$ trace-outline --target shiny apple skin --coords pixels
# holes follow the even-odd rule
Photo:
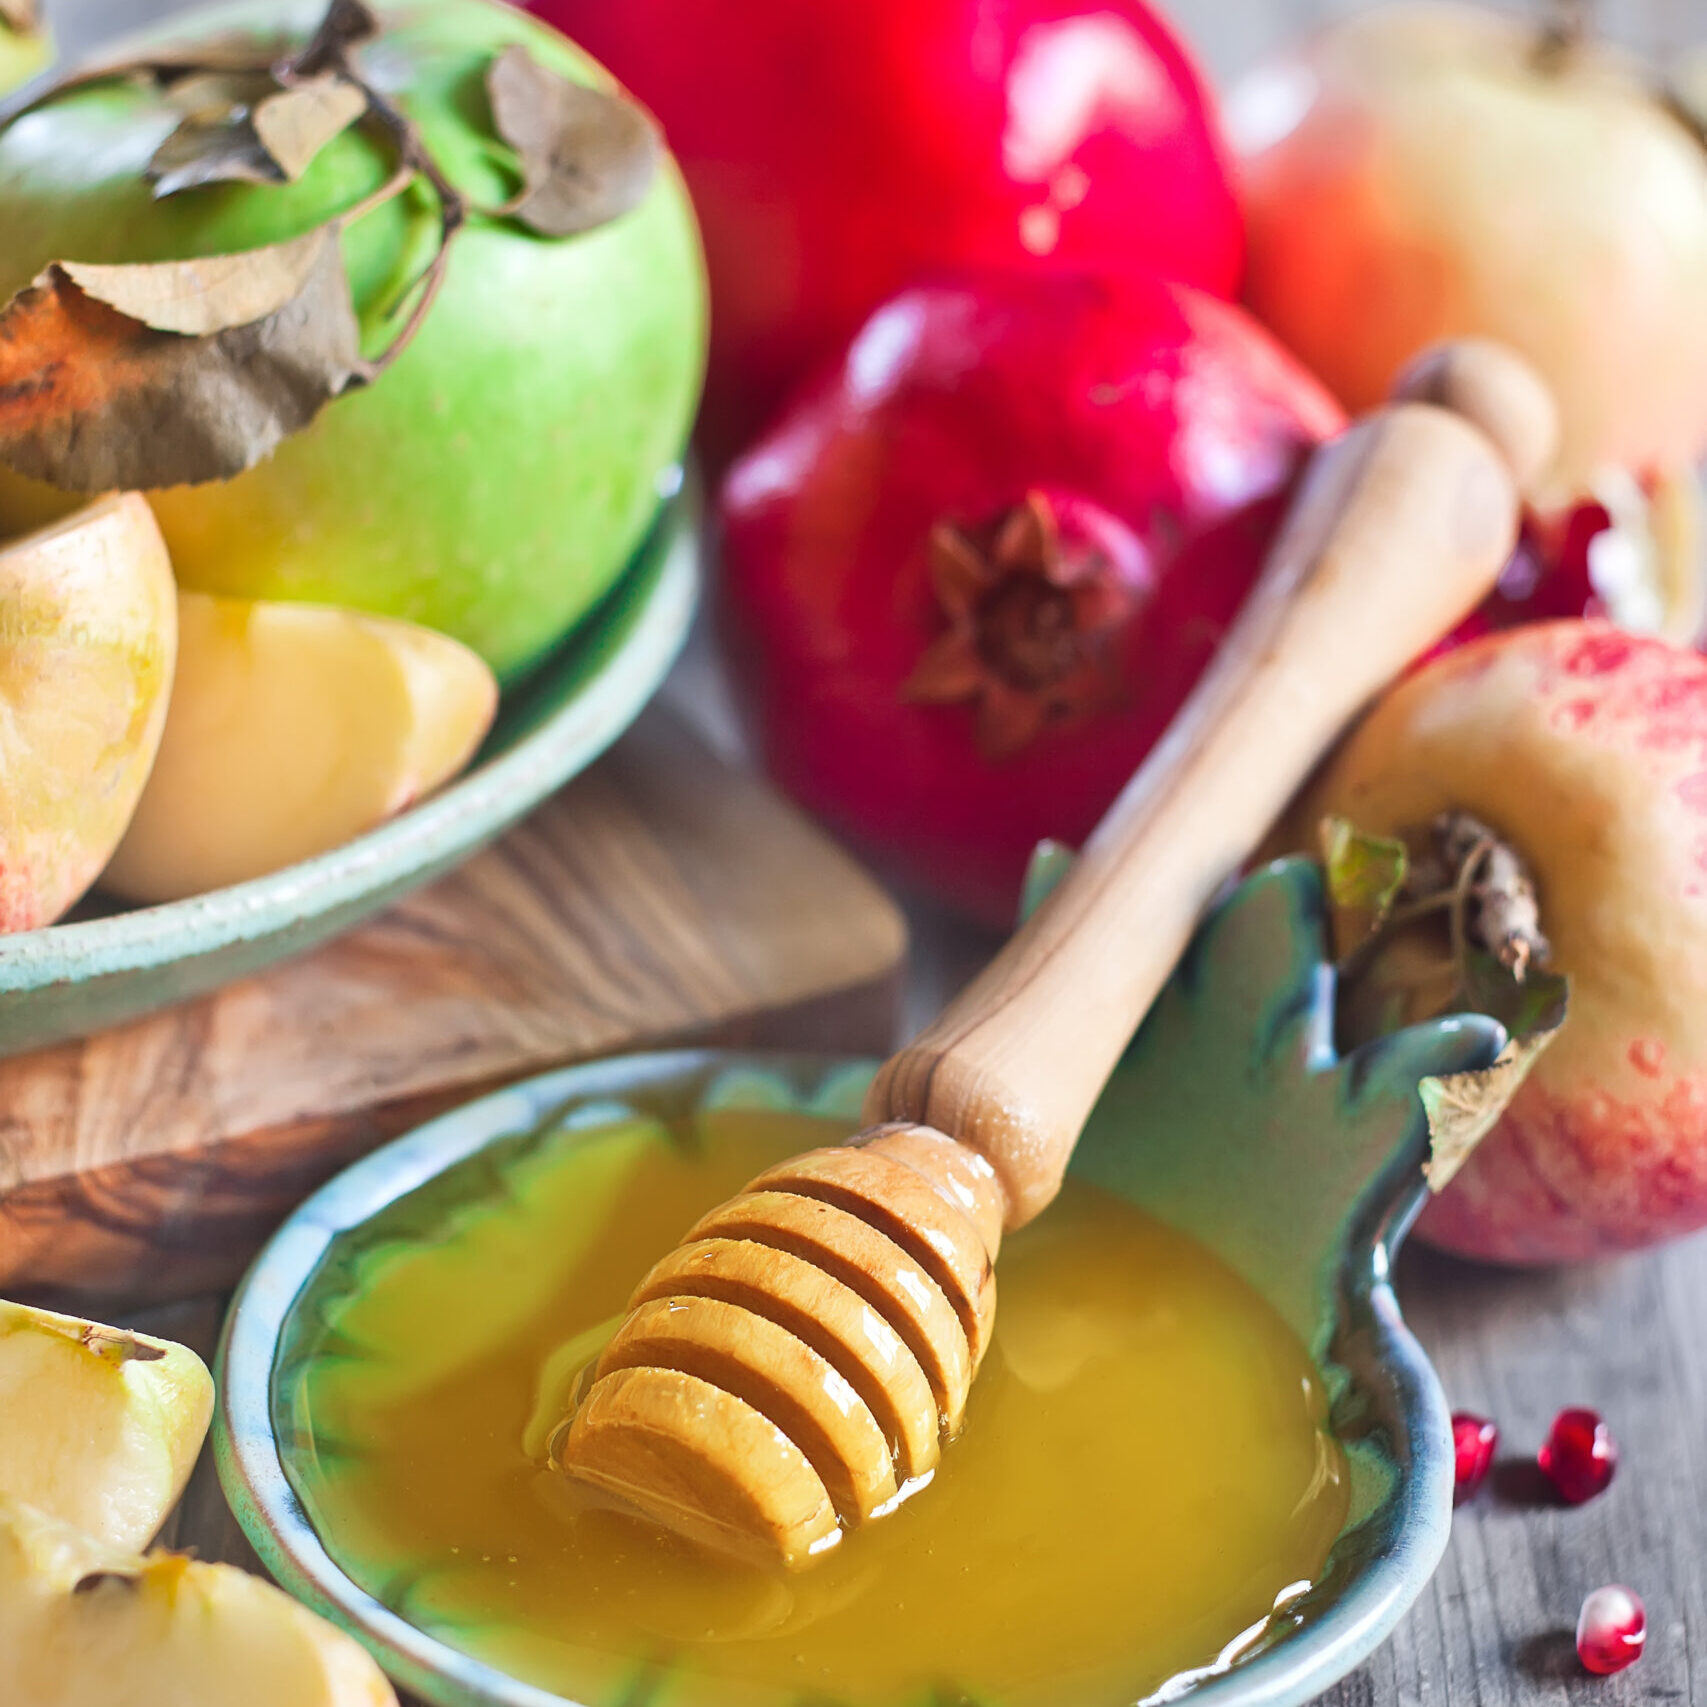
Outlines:
[[[1512,343],[1549,382],[1561,407],[1563,447],[1544,496],[1553,504],[1586,494],[1602,468],[1644,475],[1689,465],[1707,443],[1707,152],[1657,100],[1646,72],[1613,48],[1589,44],[1551,71],[1537,65],[1538,23],[1439,0],[1412,0],[1357,12],[1248,74],[1228,95],[1228,128],[1237,148],[1251,246],[1247,298],[1257,315],[1356,411],[1373,405],[1416,351],[1443,337],[1479,334]]]
[[[1237,307],[1160,279],[1108,282],[1008,276],[946,281],[900,294],[872,317],[839,366],[802,391],[763,439],[730,471],[723,488],[722,620],[737,689],[765,764],[784,788],[891,873],[994,927],[1011,925],[1028,856],[1043,837],[1079,844],[1184,701],[1253,581],[1295,475],[1312,447],[1344,423],[1330,397]],[[1137,606],[1114,642],[1123,703],[1044,731],[1016,754],[994,761],[980,752],[975,711],[966,704],[916,704],[905,688],[946,623],[928,572],[927,543],[935,522],[980,523],[1038,489],[1078,498],[1127,530],[1130,546],[1115,569]]]
[[[1707,1226],[1707,661],[1692,651],[1594,622],[1560,621],[1497,633],[1436,660],[1392,691],[1348,740],[1293,818],[1296,836],[1331,811],[1376,834],[1422,823],[1450,807],[1471,811],[1509,839],[1533,869],[1555,966],[1572,981],[1569,1018],[1494,1129],[1423,1217],[1418,1231],[1428,1242],[1468,1257],[1522,1266],[1575,1261],[1643,1248]]]
[[[1244,238],[1209,88],[1172,26],[1137,0],[717,0],[533,0],[532,9],[593,52],[659,115],[693,192],[709,256],[715,313],[706,438],[714,449],[733,449],[809,368],[834,356],[869,314],[891,294],[945,267],[1078,268],[1114,276],[1152,269],[1225,297],[1237,290]]]

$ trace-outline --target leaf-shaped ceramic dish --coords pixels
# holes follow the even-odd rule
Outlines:
[[[497,722],[472,767],[454,783],[391,822],[333,851],[257,880],[170,904],[81,919],[0,939],[0,1057],[102,1030],[252,973],[333,937],[476,852],[597,758],[628,727],[659,687],[687,637],[699,590],[699,502],[692,483],[663,508],[651,533],[613,591],[571,639],[522,685],[505,696]]]
[[[1352,1468],[1352,1509],[1317,1587],[1154,1699],[1185,1693],[1215,1707],[1274,1707],[1307,1701],[1351,1669],[1385,1637],[1434,1571],[1447,1539],[1453,1479],[1447,1406],[1429,1363],[1404,1326],[1389,1282],[1392,1254],[1423,1200],[1427,1134],[1416,1086],[1423,1077],[1489,1065],[1504,1041],[1498,1025],[1478,1017],[1435,1022],[1338,1058],[1333,1049],[1322,893],[1315,866],[1289,861],[1255,875],[1204,925],[1101,1100],[1076,1154],[1073,1171],[1190,1233],[1265,1295],[1312,1351],[1333,1396],[1333,1422]],[[625,1058],[544,1077],[481,1100],[377,1152],[324,1187],[289,1220],[251,1270],[226,1324],[215,1440],[222,1482],[239,1520],[268,1566],[290,1589],[357,1634],[404,1685],[440,1707],[561,1707],[560,1698],[501,1674],[419,1629],[347,1577],[316,1534],[289,1474],[310,1444],[296,1434],[291,1400],[306,1359],[319,1353],[324,1312],[358,1280],[363,1236],[432,1237],[432,1221],[502,1184],[502,1167],[545,1134],[628,1111],[683,1124],[705,1107],[780,1107],[844,1118],[852,1131],[871,1064],[702,1052]]]

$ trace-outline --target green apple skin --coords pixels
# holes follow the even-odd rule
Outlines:
[[[680,177],[670,162],[640,209],[595,231],[559,242],[537,238],[509,221],[477,216],[457,242],[441,294],[416,342],[369,388],[344,397],[257,467],[228,482],[150,493],[183,585],[224,595],[334,603],[416,622],[462,639],[507,680],[525,671],[609,589],[642,537],[685,447],[703,376],[708,301],[697,229]],[[50,260],[146,261],[239,250],[298,236],[351,206],[390,177],[386,146],[359,125],[330,143],[294,186],[210,185],[155,202],[142,172],[176,117],[149,91],[110,82],[63,96],[0,132],[0,298],[26,286]],[[413,116],[439,165],[474,203],[495,208],[516,191],[512,158],[491,137],[483,77],[496,51],[520,41],[545,66],[583,82],[609,83],[595,63],[544,25],[489,0],[388,0],[385,38],[363,53],[369,78]],[[433,197],[419,188],[367,215],[342,240],[353,292],[370,349],[388,343],[396,304],[432,254],[438,225]],[[326,0],[243,0],[134,39],[155,43],[240,28],[308,35]]]

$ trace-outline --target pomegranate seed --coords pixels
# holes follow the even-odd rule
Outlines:
[[[1581,1504],[1604,1492],[1613,1478],[1618,1459],[1617,1443],[1597,1412],[1583,1408],[1570,1408],[1558,1413],[1548,1438],[1538,1453],[1538,1465],[1563,1501],[1572,1505]]]
[[[1623,1670],[1641,1657],[1648,1627],[1641,1597],[1623,1585],[1607,1585],[1590,1593],[1582,1605],[1576,1632],[1576,1648],[1582,1664],[1589,1672],[1603,1676]]]
[[[1455,1464],[1454,1506],[1473,1498],[1486,1479],[1492,1465],[1499,1438],[1499,1431],[1495,1422],[1467,1412],[1459,1412],[1452,1415]]]

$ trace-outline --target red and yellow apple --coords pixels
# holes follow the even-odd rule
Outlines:
[[[1422,348],[1448,336],[1492,336],[1526,355],[1553,388],[1563,420],[1560,456],[1531,498],[1553,532],[1571,506],[1592,502],[1609,513],[1614,537],[1599,548],[1593,597],[1611,616],[1683,638],[1700,618],[1701,563],[1675,553],[1652,506],[1699,503],[1687,472],[1707,445],[1707,148],[1656,95],[1654,80],[1622,52],[1589,41],[1545,49],[1537,24],[1442,0],[1412,0],[1352,15],[1248,75],[1228,99],[1227,124],[1240,160],[1250,248],[1247,298],[1254,310],[1354,412],[1378,403],[1401,368]]]
[[[130,495],[105,499],[43,529],[0,543],[0,753],[7,783],[0,795],[0,931],[29,930],[52,922],[87,891],[119,843],[149,777],[166,720],[177,645],[177,600],[165,544],[145,500]]]
[[[1707,658],[1603,623],[1563,621],[1495,634],[1435,660],[1389,692],[1335,755],[1292,819],[1297,846],[1330,813],[1378,835],[1423,826],[1448,809],[1468,811],[1510,842],[1534,874],[1554,967],[1572,982],[1568,1018],[1490,1134],[1423,1217],[1421,1234],[1441,1247],[1479,1258],[1514,1263],[1564,1262],[1638,1248],[1707,1226]]]

